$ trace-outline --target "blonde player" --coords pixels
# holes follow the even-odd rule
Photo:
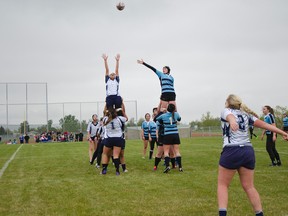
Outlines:
[[[238,172],[242,186],[248,197],[255,212],[256,216],[263,216],[262,207],[259,194],[258,193],[254,186],[254,180],[255,158],[254,150],[249,139],[249,128],[248,124],[251,120],[256,127],[272,131],[283,135],[284,139],[288,140],[288,134],[274,126],[266,123],[258,119],[256,114],[249,109],[242,102],[238,96],[232,94],[226,99],[225,108],[221,114],[221,123],[223,131],[223,150],[220,156],[218,174],[218,198],[219,216],[226,216],[228,203],[228,188],[236,172]]]

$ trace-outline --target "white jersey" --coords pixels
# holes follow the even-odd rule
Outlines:
[[[99,127],[99,123],[97,122],[94,124],[93,122],[89,122],[87,128],[87,132],[91,133],[90,134],[90,137],[92,137],[96,136],[96,133]]]
[[[128,120],[125,117],[119,116],[115,118],[106,125],[104,138],[113,137],[123,137],[123,131],[124,123]],[[107,121],[108,119],[108,117],[104,117],[103,121],[104,125]]]
[[[251,115],[236,109],[225,108],[222,112],[221,115],[221,125],[223,132],[223,147],[227,146],[244,145],[251,145],[251,143],[249,137],[249,121],[252,126],[257,119],[257,118]],[[236,131],[232,131],[230,127],[230,125],[226,119],[229,114],[235,115],[234,116],[240,128]]]
[[[120,95],[119,90],[119,76],[115,76],[117,77],[113,80],[110,79],[109,76],[106,76],[106,96],[115,95],[119,96]]]

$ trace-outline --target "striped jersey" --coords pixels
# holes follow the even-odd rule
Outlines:
[[[95,122],[89,122],[87,128],[87,132],[91,133],[90,134],[90,137],[92,137],[96,136],[97,131],[99,127],[99,123],[98,122],[94,123]]]
[[[154,121],[150,121],[149,124],[149,131],[151,138],[156,138],[156,134],[157,126],[155,122]]]
[[[175,93],[174,86],[174,78],[169,74],[165,74],[157,70],[155,72],[158,77],[160,81],[161,87],[161,92],[163,93],[167,92],[171,92]]]
[[[269,124],[271,124],[275,123],[275,119],[273,115],[274,114],[269,113],[268,114],[264,116],[264,121]],[[271,131],[267,130],[266,129],[266,134],[271,134]]]
[[[109,76],[110,75],[106,75],[105,77],[106,89],[106,96],[115,95],[119,96],[120,95],[119,90],[119,83],[120,81],[119,76],[116,76],[114,80],[111,80]]]
[[[283,118],[283,125],[284,127],[288,127],[288,116],[287,116]]]
[[[226,108],[222,111],[221,116],[221,125],[223,132],[223,147],[227,146],[244,145],[251,145],[251,143],[249,137],[249,122],[250,120],[250,124],[254,125],[254,123],[257,119],[257,118],[244,112],[240,110],[234,109]],[[239,128],[237,131],[232,131],[229,123],[226,119],[228,115],[229,115],[232,114],[236,119],[237,124],[238,122]]]
[[[174,118],[172,118],[172,113],[168,112],[157,117],[156,119],[159,123],[160,125],[163,124],[164,128],[164,136],[167,135],[174,134],[178,134],[177,121],[181,121],[181,118],[178,112],[174,112]]]
[[[128,120],[125,117],[121,116],[117,116],[117,117],[110,121],[105,127],[105,133],[104,138],[115,137],[123,137],[123,127],[125,123]],[[104,117],[103,122],[105,125],[108,120],[108,116]]]
[[[146,121],[144,121],[141,126],[141,128],[143,131],[144,138],[145,137],[149,137],[149,126],[150,122]]]

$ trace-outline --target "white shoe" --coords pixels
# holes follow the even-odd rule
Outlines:
[[[122,172],[127,173],[129,171],[126,169]]]

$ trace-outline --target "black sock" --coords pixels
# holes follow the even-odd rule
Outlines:
[[[153,164],[157,167],[161,160],[161,158],[155,157],[155,164]]]
[[[179,169],[180,168],[182,168],[182,165],[181,156],[177,156],[179,157],[176,157],[176,160],[178,164]]]
[[[121,164],[123,172],[124,171],[126,170],[126,164]]]
[[[108,165],[109,164],[102,164],[102,170],[107,169]]]
[[[114,163],[116,170],[116,172],[119,172],[119,168],[120,160],[119,158],[114,158]]]
[[[170,157],[166,156],[168,157],[165,157],[165,166],[168,167],[170,162]]]
[[[255,215],[258,216],[264,216],[263,212],[261,210],[260,212],[256,212]]]
[[[93,154],[92,160],[90,162],[92,165],[94,161],[97,157],[98,153],[97,149]]]
[[[172,166],[172,168],[175,168],[175,158],[170,158]]]
[[[153,151],[154,150],[150,150],[149,155],[149,159],[152,159]]]
[[[227,214],[227,210],[225,209],[219,209],[219,216],[226,216]]]

